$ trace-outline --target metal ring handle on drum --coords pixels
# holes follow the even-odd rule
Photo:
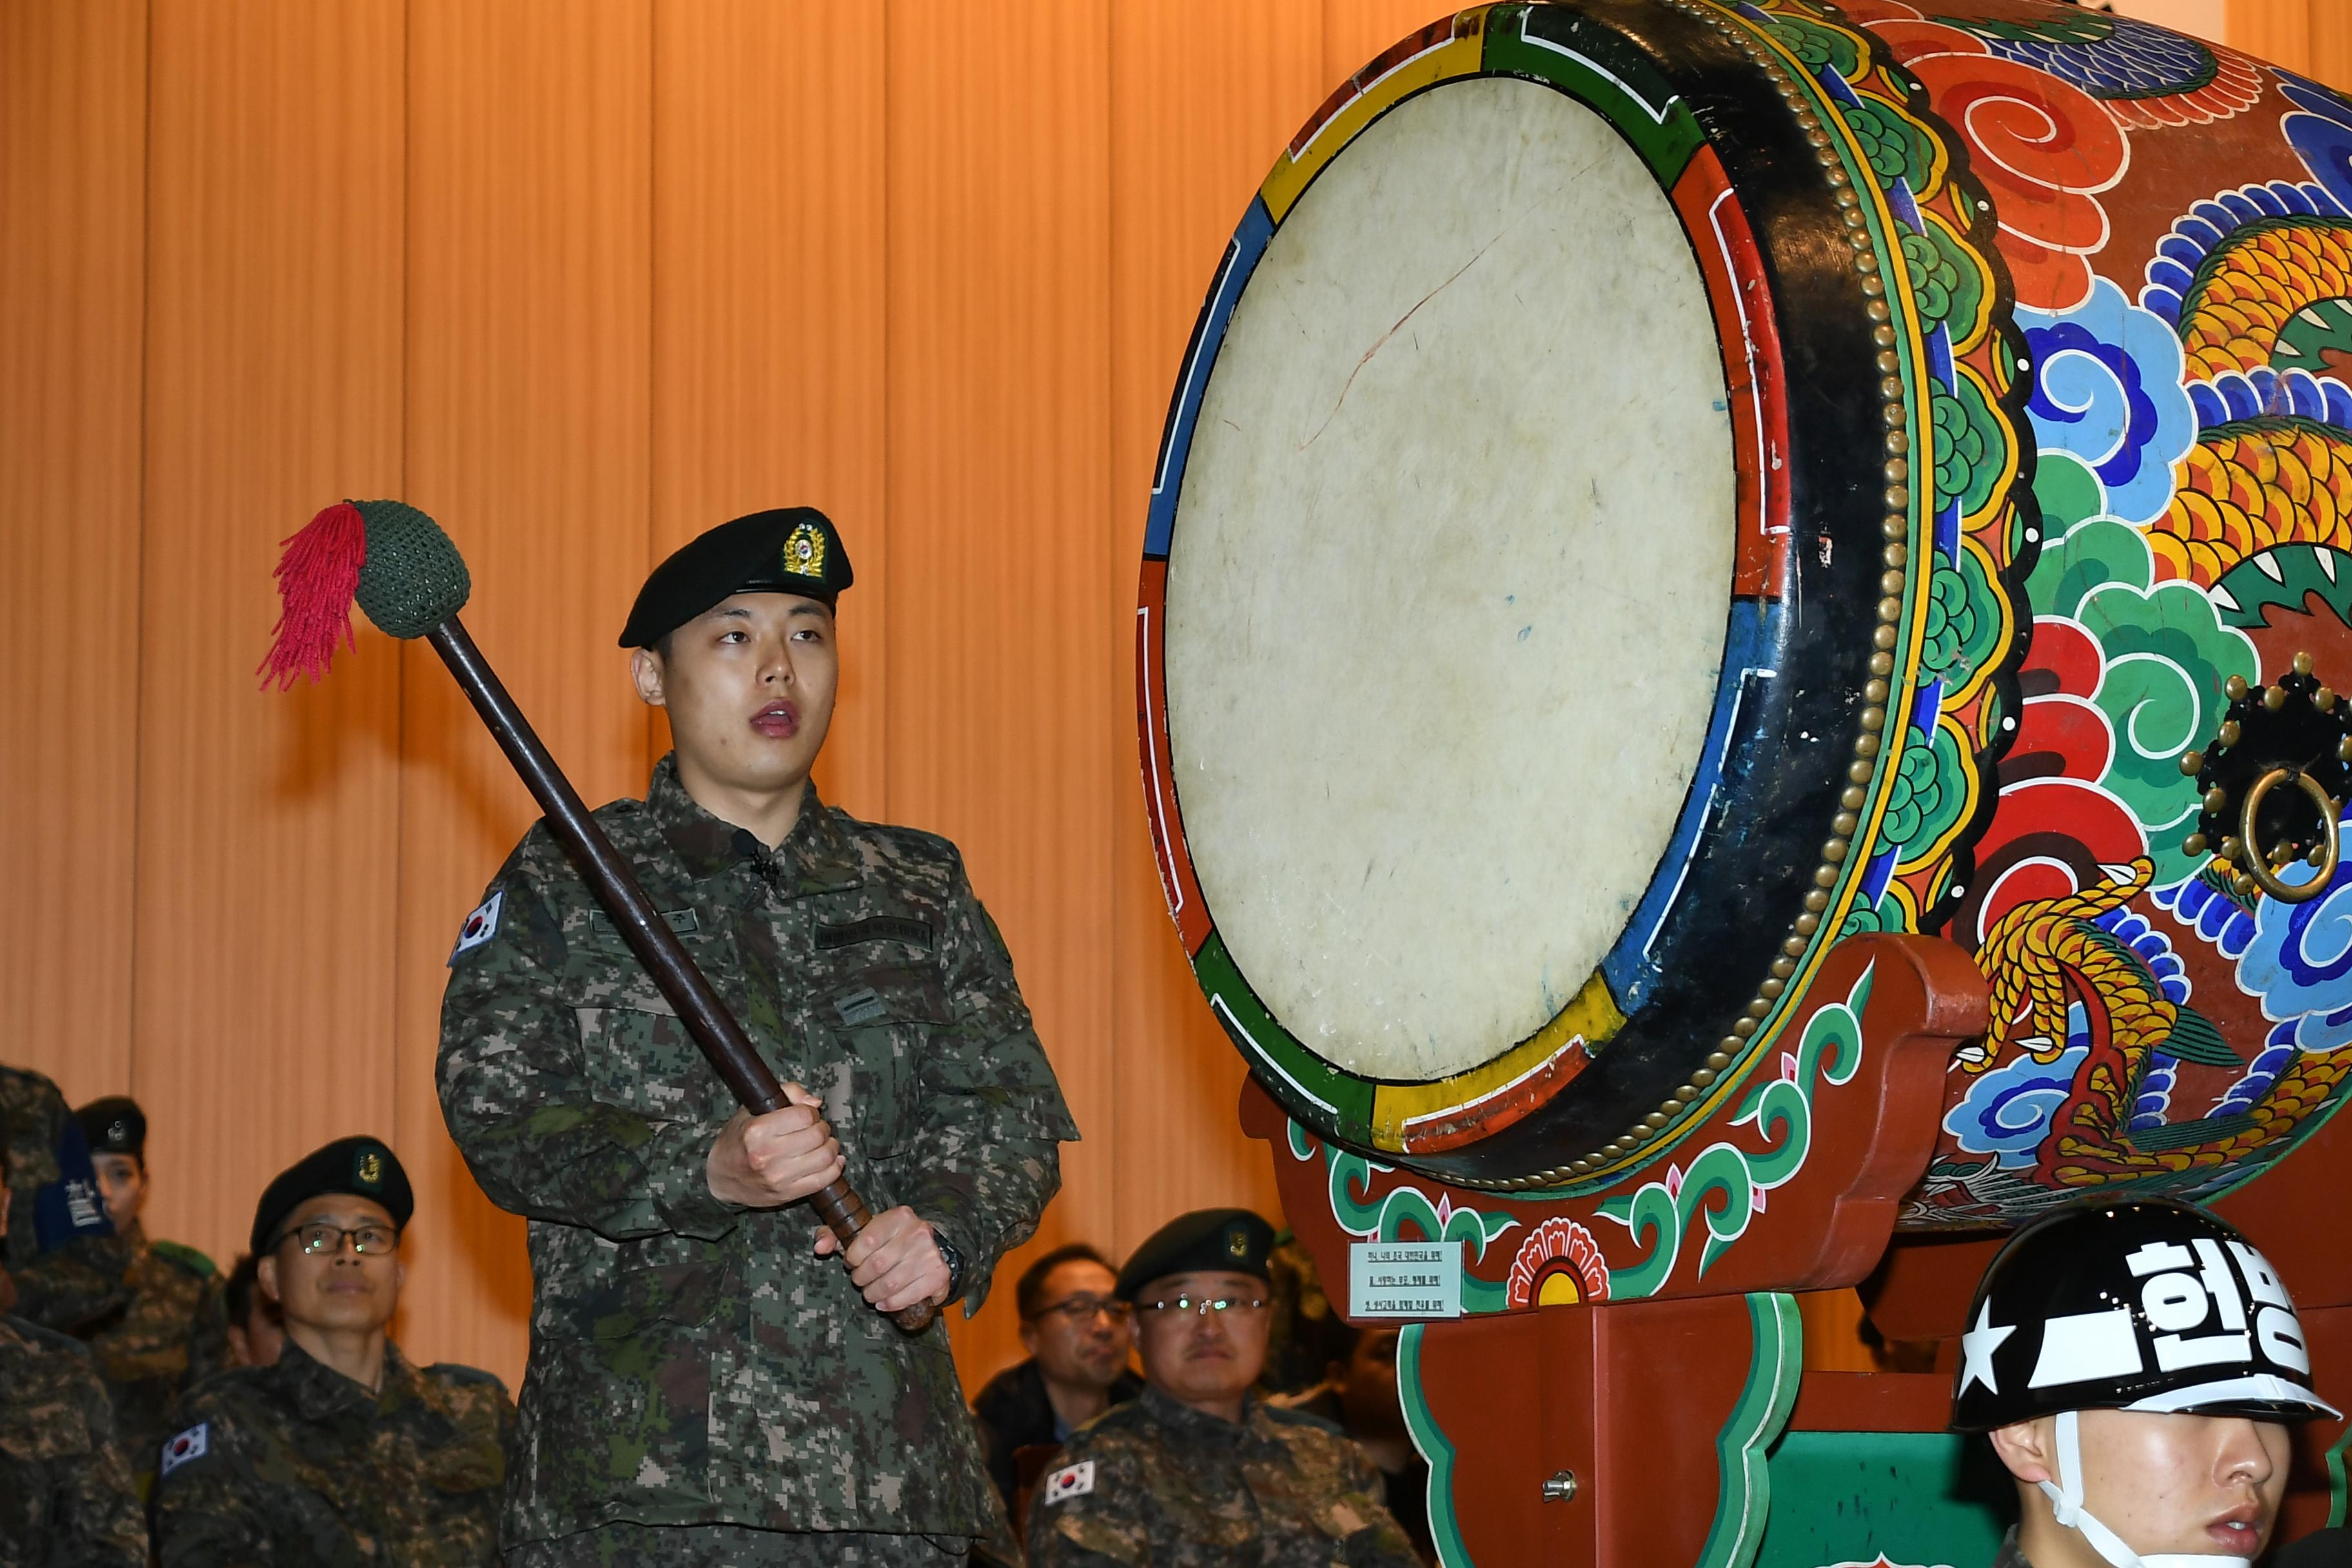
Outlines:
[[[2284,903],[2299,903],[2311,900],[2326,890],[2339,861],[2340,847],[2336,804],[2315,777],[2300,770],[2282,766],[2270,769],[2249,790],[2241,811],[2240,826],[2246,868],[2265,893]],[[2300,786],[2320,814],[2324,837],[2324,857],[2316,876],[2299,885],[2285,883],[2266,865],[2254,834],[2259,807],[2274,785],[2289,779]]]

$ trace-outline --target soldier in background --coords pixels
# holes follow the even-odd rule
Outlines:
[[[154,1453],[169,1428],[170,1407],[185,1387],[227,1364],[228,1351],[223,1300],[212,1284],[217,1273],[210,1258],[193,1247],[147,1237],[141,1216],[151,1188],[145,1159],[146,1119],[137,1103],[125,1096],[93,1100],[75,1111],[112,1226],[131,1257],[122,1277],[130,1297],[121,1310],[83,1327],[79,1333],[90,1346],[113,1403],[116,1426],[143,1490],[152,1481]]]
[[[0,1065],[0,1118],[11,1130],[8,1147],[13,1214],[0,1247],[0,1309],[60,1331],[79,1331],[121,1311],[131,1294],[123,1278],[129,1251],[110,1224],[79,1127],[55,1083],[37,1071]]]
[[[1401,1330],[1392,1326],[1354,1327],[1332,1315],[1326,1340],[1337,1352],[1321,1384],[1298,1394],[1276,1397],[1272,1403],[1327,1418],[1355,1440],[1381,1474],[1384,1504],[1405,1531],[1425,1563],[1436,1562],[1436,1554],[1427,1519],[1428,1465],[1414,1446],[1402,1409],[1396,1368]]]
[[[147,1536],[128,1466],[115,1440],[109,1401],[85,1347],[69,1338],[16,1318],[0,1317],[0,1568],[142,1568],[147,1561]],[[12,1196],[5,1181],[14,1170],[7,1117],[0,1113],[0,1232],[11,1218]]]
[[[195,1386],[173,1411],[175,1432],[162,1447],[154,1491],[155,1537],[164,1568],[285,1568],[372,1563],[414,1568],[489,1568],[498,1562],[498,1515],[514,1409],[494,1375],[461,1366],[414,1367],[386,1335],[406,1272],[399,1247],[415,1203],[407,1176],[390,1149],[373,1138],[353,1137],[329,1143],[273,1180],[257,1206],[251,1237],[260,1288],[282,1307],[288,1340],[275,1365],[231,1369]]]
[[[998,1256],[1028,1236],[1059,1182],[1058,1144],[1076,1136],[998,936],[950,842],[923,832],[865,823],[821,802],[809,780],[836,695],[835,601],[852,578],[843,543],[821,512],[793,508],[737,519],[693,540],[651,574],[623,631],[639,698],[666,710],[676,750],[656,766],[646,799],[608,804],[596,816],[786,1088],[788,1105],[756,1119],[741,1113],[543,824],[530,829],[460,932],[445,1003],[438,1084],[448,1129],[491,1201],[530,1217],[535,1297],[521,1444],[507,1515],[508,1563],[960,1564],[970,1542],[1004,1531],[941,1323],[909,1336],[885,1315],[919,1303],[981,1302]],[[845,1173],[877,1213],[842,1259],[803,1201]]]
[[[241,1254],[224,1281],[221,1290],[231,1364],[238,1366],[267,1366],[276,1363],[285,1342],[283,1323],[277,1303],[258,1289],[258,1258],[250,1252]]]
[[[1175,1219],[1144,1243],[1119,1273],[1118,1295],[1137,1304],[1137,1339],[1148,1387],[1139,1398],[1110,1410],[1071,1437],[1063,1465],[1040,1482],[1028,1519],[1029,1568],[1106,1568],[1111,1564],[1202,1568],[1245,1562],[1265,1568],[1419,1568],[1413,1547],[1381,1503],[1381,1477],[1355,1443],[1318,1416],[1265,1404],[1253,1389],[1264,1369],[1269,1324],[1271,1226],[1247,1210],[1204,1210]]]

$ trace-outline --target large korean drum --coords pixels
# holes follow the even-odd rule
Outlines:
[[[2352,1057],[2352,888],[2336,856],[2352,731],[2352,107],[2310,82],[2146,24],[2032,0],[1859,1],[1580,0],[1468,10],[1398,45],[1336,92],[1276,163],[1217,269],[1176,390],[1152,501],[1138,625],[1146,788],[1170,905],[1211,1006],[1269,1091],[1315,1135],[1475,1187],[1586,1191],[1657,1158],[1755,1072],[1779,1072],[1786,1023],[1831,944],[1864,931],[1940,932],[1976,954],[1993,986],[1994,1026],[1953,1062],[1941,1145],[1909,1223],[2003,1224],[2092,1184],[2206,1195],[2259,1171],[2332,1112]]]

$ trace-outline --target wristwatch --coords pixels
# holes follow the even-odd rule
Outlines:
[[[961,1296],[965,1265],[961,1253],[937,1226],[925,1222],[932,1231],[937,1247],[949,1270],[949,1282],[945,1300],[952,1303]]]

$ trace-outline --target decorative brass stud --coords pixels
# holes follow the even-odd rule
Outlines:
[[[2352,736],[2347,736],[2338,743],[2336,752],[2337,760],[2345,762],[2352,762]]]
[[[2337,693],[2331,688],[2323,684],[2316,689],[2313,694],[2313,700],[2316,708],[2323,712],[2332,712],[2337,700]]]
[[[1794,929],[1802,936],[1811,937],[1820,928],[1821,919],[1818,910],[1808,910],[1798,916],[1792,923]],[[1808,901],[1816,895],[1808,893]]]
[[[2308,651],[2299,651],[2293,657],[2292,665],[2294,673],[2299,676],[2308,677],[2312,672],[2314,660]]]
[[[1872,321],[1882,322],[1888,321],[1891,316],[1891,310],[1883,299],[1872,299],[1865,303],[1865,314]]]
[[[2242,676],[2232,675],[2225,680],[2223,690],[2226,697],[2231,701],[2242,700],[2247,695],[2249,689],[2248,683]]]
[[[1791,959],[1803,953],[1809,944],[1803,937],[1793,935],[1784,940],[1782,946],[1782,952]]]
[[[1839,871],[1836,867],[1824,865],[1817,868],[1812,879],[1818,889],[1824,889],[1833,888],[1838,879]]]
[[[1893,664],[1891,655],[1885,652],[1878,652],[1872,656],[1868,667],[1871,673],[1874,676],[1884,677],[1891,674]]]
[[[2204,810],[2209,813],[2219,814],[2226,808],[2229,797],[2226,790],[2219,784],[2207,791],[2202,798]]]
[[[1857,738],[1853,747],[1854,754],[1861,759],[1871,759],[1877,755],[1881,743],[1879,737],[1873,733],[1864,733]]]
[[[2243,847],[2242,841],[2237,836],[2225,836],[2221,843],[2219,853],[2224,859],[2237,860]]]
[[[1906,483],[1909,473],[1907,459],[1900,458],[1887,459],[1883,468],[1883,476],[1888,483]]]
[[[1908,548],[1906,542],[1896,541],[1887,544],[1882,551],[1882,562],[1890,568],[1906,568],[1908,559]]]
[[[1842,811],[1832,820],[1832,831],[1843,837],[1850,838],[1858,826],[1858,819],[1853,812]]]
[[[1826,892],[1817,888],[1805,894],[1802,901],[1807,914],[1813,916],[1817,926],[1820,912],[1827,908],[1828,900]],[[1802,928],[1803,916],[1800,916],[1798,925]]]
[[[1846,811],[1858,811],[1867,801],[1866,792],[1857,784],[1850,786],[1841,793],[1840,804]]]
[[[1897,340],[1891,325],[1882,325],[1873,329],[1872,338],[1874,344],[1880,347],[1891,347]],[[1859,214],[1853,216],[1858,219]]]
[[[1770,967],[1770,973],[1775,981],[1784,982],[1794,974],[1795,965],[1792,958],[1784,956],[1774,961]]]
[[[2191,835],[2182,845],[2182,852],[2193,858],[2203,856],[2209,847],[2208,840],[2202,833]]]
[[[2200,771],[2205,763],[2201,751],[2192,749],[2183,753],[2178,765],[2183,774],[2192,776]]]
[[[1702,1068],[1694,1071],[1691,1076],[1691,1081],[1694,1086],[1702,1089],[1710,1085],[1717,1076],[1716,1070],[1706,1068]]]
[[[1706,1059],[1706,1067],[1719,1071],[1730,1065],[1741,1043],[1737,1037],[1727,1037],[1719,1044],[1719,1048]]]
[[[1885,449],[1891,454],[1901,456],[1907,453],[1909,447],[1909,439],[1906,429],[1898,428],[1890,432],[1885,439]]]
[[[1909,533],[1909,524],[1907,517],[1899,513],[1891,513],[1882,518],[1882,536],[1890,541],[1906,541]]]
[[[2284,708],[2286,697],[2286,693],[2283,686],[2273,685],[2264,689],[2262,700],[2263,707],[2267,710],[2274,712],[2280,710]]]
[[[1768,978],[1759,985],[1759,994],[1768,1000],[1774,1000],[1780,996],[1786,989],[1785,982],[1779,978]]]
[[[2242,731],[2239,722],[2232,720],[2224,721],[2220,727],[2218,733],[2219,742],[2224,748],[2235,746],[2239,742]]]
[[[1743,1017],[1735,1021],[1731,1032],[1744,1041],[1753,1036],[1758,1026],[1757,1022],[1752,1019]]]
[[[1851,782],[1857,784],[1866,784],[1874,774],[1874,769],[1869,761],[1856,761],[1849,765],[1847,774]]]

